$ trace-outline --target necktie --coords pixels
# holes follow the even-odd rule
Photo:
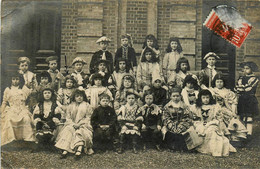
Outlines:
[[[213,74],[211,67],[209,70],[209,87],[211,87],[211,83]]]
[[[106,60],[105,50],[104,52],[103,50],[102,59],[101,57],[102,60]]]

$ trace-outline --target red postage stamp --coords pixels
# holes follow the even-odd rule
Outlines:
[[[238,47],[240,47],[245,40],[252,28],[251,24],[241,17],[241,16],[234,8],[225,6],[221,6],[216,8],[212,10],[203,25],[212,30],[219,35],[234,45]]]

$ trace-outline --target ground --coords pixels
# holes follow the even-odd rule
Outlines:
[[[2,168],[35,168],[39,169],[44,168],[260,168],[260,121],[258,120],[254,125],[254,138],[243,148],[237,148],[237,153],[233,153],[228,157],[212,157],[212,156],[195,153],[190,153],[170,152],[166,150],[162,152],[159,152],[153,149],[150,149],[146,152],[139,151],[139,154],[134,154],[129,150],[122,154],[117,154],[111,151],[101,153],[97,153],[91,156],[84,155],[79,161],[75,161],[74,157],[70,155],[67,159],[59,160],[60,154],[54,151],[43,151],[36,153],[32,153],[30,148],[31,144],[23,142],[15,142],[2,147],[1,158]]]

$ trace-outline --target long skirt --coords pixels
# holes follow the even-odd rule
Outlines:
[[[33,127],[32,121],[31,114],[27,108],[26,107],[18,108],[14,108],[6,107],[6,108],[2,115],[1,122],[1,146],[9,143],[15,140],[34,141],[35,141],[35,137]]]
[[[83,126],[82,126],[78,129],[73,129],[75,128],[71,125],[67,125],[62,129],[57,137],[55,146],[60,149],[68,151],[68,152],[75,153],[78,146],[83,146],[86,153],[87,149],[92,148],[93,143],[92,141],[93,135],[92,131],[87,128]]]

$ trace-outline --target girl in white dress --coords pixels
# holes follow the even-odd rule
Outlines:
[[[229,139],[224,135],[229,134],[222,128],[221,124],[222,120],[223,120],[216,108],[215,102],[211,93],[209,90],[201,90],[198,96],[198,97],[197,101],[195,105],[191,107],[191,111],[193,112],[194,120],[193,124],[196,131],[199,136],[203,138],[203,140],[202,144],[197,147],[196,148],[197,151],[204,154],[208,154],[214,156],[228,156],[230,152],[236,152],[236,149],[230,144]]]
[[[7,87],[4,92],[2,105],[1,108],[1,146],[9,143],[15,140],[34,141],[35,141],[31,116],[32,116],[28,109],[28,108],[25,103],[27,98],[30,94],[30,90],[25,86],[24,85],[24,81],[23,76],[19,74],[16,72],[9,76],[11,79],[11,83],[10,87]]]
[[[67,156],[68,152],[73,153],[75,153],[76,159],[77,159],[81,156],[82,150],[89,155],[95,153],[92,149],[93,142],[92,141],[93,135],[93,131],[92,127],[90,123],[90,119],[93,112],[93,110],[89,103],[85,102],[87,101],[86,97],[85,92],[78,89],[76,89],[72,97],[72,101],[73,101],[68,107],[66,110],[66,121],[63,128],[57,137],[55,146],[60,149],[63,150],[61,158],[65,158]]]
[[[101,93],[105,93],[107,94],[112,98],[113,98],[112,94],[108,88],[103,86],[102,83],[103,76],[97,72],[90,77],[92,83],[91,84],[92,86],[87,89],[86,90],[85,92],[88,99],[89,101],[90,99],[90,104],[94,109],[98,107],[99,101],[99,95],[103,94]]]
[[[165,55],[163,59],[162,68],[163,66],[163,73],[166,80],[175,73],[176,65],[178,60],[182,57],[183,57],[182,48],[178,38],[172,38],[174,37],[170,38],[168,46],[166,50],[167,53]],[[168,82],[167,80],[166,82]]]

